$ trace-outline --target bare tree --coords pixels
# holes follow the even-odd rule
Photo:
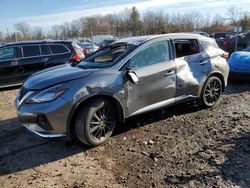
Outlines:
[[[30,25],[24,22],[21,22],[16,24],[15,23],[14,27],[17,31],[21,32],[23,36],[23,39],[26,40],[29,38],[28,35],[31,29]]]
[[[33,39],[38,40],[42,40],[44,37],[43,33],[42,28],[37,26],[37,27],[34,28],[32,32],[33,38]]]
[[[59,39],[61,36],[61,26],[59,25],[53,25],[52,27],[52,31],[51,35],[52,33],[52,38],[57,39]],[[50,38],[49,36],[48,38]]]
[[[149,11],[145,13],[144,12],[143,18],[142,18],[144,34],[159,34],[168,32],[169,27],[168,29],[169,16],[166,14],[165,16],[162,11],[158,12]]]
[[[72,21],[70,25],[70,28],[71,32],[70,30],[71,36],[72,37],[79,37],[80,35],[80,31],[81,27],[80,22],[79,20],[76,20]]]
[[[0,44],[4,39],[3,32],[0,31]]]
[[[244,11],[240,8],[238,8],[233,6],[229,8],[227,12],[228,12],[227,14],[232,21],[232,24],[238,25],[237,24],[243,16],[244,15]]]
[[[140,19],[140,14],[138,10],[137,11],[136,7],[132,7],[131,12],[129,18],[129,29],[132,33],[133,36],[140,35],[141,33],[141,27],[142,25]]]
[[[240,22],[239,20],[241,27],[242,25],[242,30],[245,31],[249,31],[250,27],[250,18],[249,14],[245,14],[240,20]]]
[[[225,18],[220,15],[216,15],[213,17],[195,12],[180,14],[167,14],[161,11],[147,11],[141,14],[136,7],[130,9],[126,8],[118,13],[103,15],[96,15],[85,17],[58,25],[52,26],[51,31],[46,33],[46,38],[63,39],[79,37],[90,37],[97,34],[109,34],[121,38],[129,36],[156,34],[175,32],[184,32],[203,31],[211,33],[216,32],[224,32],[231,31],[236,24],[240,24],[245,32],[250,29],[250,17],[249,13],[245,12],[241,9],[232,6],[228,11],[228,18]],[[7,31],[2,34],[0,32],[0,40],[9,41],[35,39],[41,39],[45,38],[45,34],[43,32],[41,27],[36,27],[32,29],[26,22],[22,22],[14,25],[16,31],[14,34]]]

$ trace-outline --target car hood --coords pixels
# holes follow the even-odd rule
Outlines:
[[[60,65],[62,66],[58,66],[43,70],[32,75],[27,79],[23,85],[25,88],[33,90],[43,89],[60,83],[82,78],[87,76],[91,74],[93,70],[87,70],[76,67],[75,67],[68,65]]]

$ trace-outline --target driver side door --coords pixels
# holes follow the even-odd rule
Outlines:
[[[127,96],[127,109],[130,116],[136,115],[162,107],[175,101],[174,97],[176,92],[176,67],[175,63],[172,59],[171,61],[169,40],[165,40],[163,41],[153,42],[140,50],[129,60],[128,65],[130,72],[133,72],[137,78],[137,82],[128,81],[126,86]]]
[[[19,73],[20,67],[19,65],[20,49],[18,46],[8,46],[0,48],[0,88],[5,86],[17,84],[20,84],[21,82],[19,79]]]

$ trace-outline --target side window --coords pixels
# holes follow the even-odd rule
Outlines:
[[[40,50],[39,45],[29,45],[25,46],[22,46],[23,52],[23,57],[29,57],[40,56]]]
[[[8,47],[0,49],[0,61],[6,60],[13,59],[17,57],[17,48],[15,47]]]
[[[197,40],[191,39],[179,39],[181,40],[175,40],[174,42],[176,51],[176,55],[177,59],[178,57],[182,57],[196,54],[200,52],[199,44]]]
[[[40,45],[41,50],[41,54],[44,55],[50,55],[51,53],[49,48],[48,45]]]
[[[111,62],[112,60],[112,51],[108,49],[105,51],[103,51],[105,52],[101,54],[95,58],[93,62],[106,62],[104,61]]]
[[[50,45],[50,48],[53,54],[57,54],[66,53],[70,51],[65,47],[66,46],[61,45]]]
[[[130,59],[130,65],[132,68],[135,67],[143,67],[167,61],[170,59],[169,54],[169,50],[168,41],[162,41],[151,45],[141,51],[135,55]]]

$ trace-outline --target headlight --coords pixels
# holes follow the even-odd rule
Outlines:
[[[31,98],[26,101],[26,103],[36,103],[49,102],[54,100],[65,92],[67,90],[64,88],[60,88],[60,87],[62,84],[58,85],[57,85],[51,88],[49,88],[36,94]]]

